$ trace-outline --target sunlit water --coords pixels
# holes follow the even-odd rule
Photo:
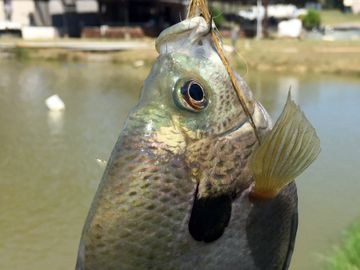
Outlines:
[[[73,269],[81,230],[90,203],[104,168],[102,161],[107,159],[129,110],[136,102],[146,70],[117,65],[105,64],[20,63],[1,60],[0,69],[0,269],[9,270],[56,270]],[[322,254],[327,254],[340,239],[342,230],[360,215],[360,168],[360,136],[360,80],[352,78],[312,76],[305,77],[289,75],[249,73],[246,77],[255,95],[276,118],[280,112],[290,86],[294,97],[318,131],[322,144],[322,151],[318,160],[298,180],[300,221],[295,251],[291,269],[319,269],[323,264]],[[62,113],[50,113],[45,106],[44,99],[57,93],[66,103],[66,110]]]

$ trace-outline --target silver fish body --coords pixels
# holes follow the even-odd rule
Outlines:
[[[160,54],[144,84],[139,104],[132,110],[115,146],[94,199],[84,227],[78,254],[76,270],[125,270],[170,269],[174,270],[213,269],[287,269],[293,248],[297,225],[297,197],[295,185],[290,183],[276,198],[264,201],[251,200],[247,194],[252,182],[252,175],[249,169],[248,160],[257,143],[255,134],[241,106],[223,65],[211,44],[204,19],[197,17],[189,21],[185,21],[167,30],[159,37],[157,47]],[[244,80],[238,77],[238,82],[246,97],[248,107],[254,119],[258,132],[262,136],[271,129],[271,120],[263,107],[253,99],[252,95]]]

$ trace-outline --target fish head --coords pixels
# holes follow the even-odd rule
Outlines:
[[[256,143],[256,137],[232,84],[228,74],[212,42],[210,32],[211,28],[202,17],[195,17],[169,28],[160,34],[156,42],[156,46],[159,56],[143,86],[140,102],[132,114],[140,121],[145,122],[143,132],[144,136],[153,137],[156,155],[160,155],[169,153],[182,155],[190,169],[192,180],[199,185],[198,197],[203,197],[228,193],[236,193],[250,184],[250,176],[246,167],[246,161]],[[243,79],[235,73],[236,78],[246,100],[246,104],[256,123],[257,127],[261,132],[265,132],[271,125],[270,117],[259,103],[255,101],[250,90]]]

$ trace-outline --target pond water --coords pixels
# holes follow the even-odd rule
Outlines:
[[[103,160],[107,160],[129,110],[136,103],[141,85],[147,70],[109,64],[51,63],[24,63],[0,60],[0,251],[0,269],[19,270],[74,269],[80,233],[92,198],[104,168]],[[279,114],[285,101],[288,89],[292,87],[293,95],[317,130],[322,142],[322,151],[318,160],[298,179],[300,221],[297,240],[291,269],[320,269],[324,263],[323,258],[341,238],[343,229],[360,215],[360,172],[357,167],[360,163],[360,117],[360,79],[343,77],[282,75],[269,73],[249,73],[246,78],[255,95],[275,118]],[[49,113],[43,101],[52,94],[58,94],[66,103],[66,111],[62,113]]]

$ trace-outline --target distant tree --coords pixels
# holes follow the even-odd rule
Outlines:
[[[216,26],[216,27],[220,27],[224,19],[224,18],[220,10],[213,6],[210,6],[209,9],[209,11],[211,15]]]
[[[314,10],[311,10],[310,8],[306,14],[300,17],[302,21],[304,28],[308,30],[312,30],[312,29],[320,27],[321,20],[320,13]]]

